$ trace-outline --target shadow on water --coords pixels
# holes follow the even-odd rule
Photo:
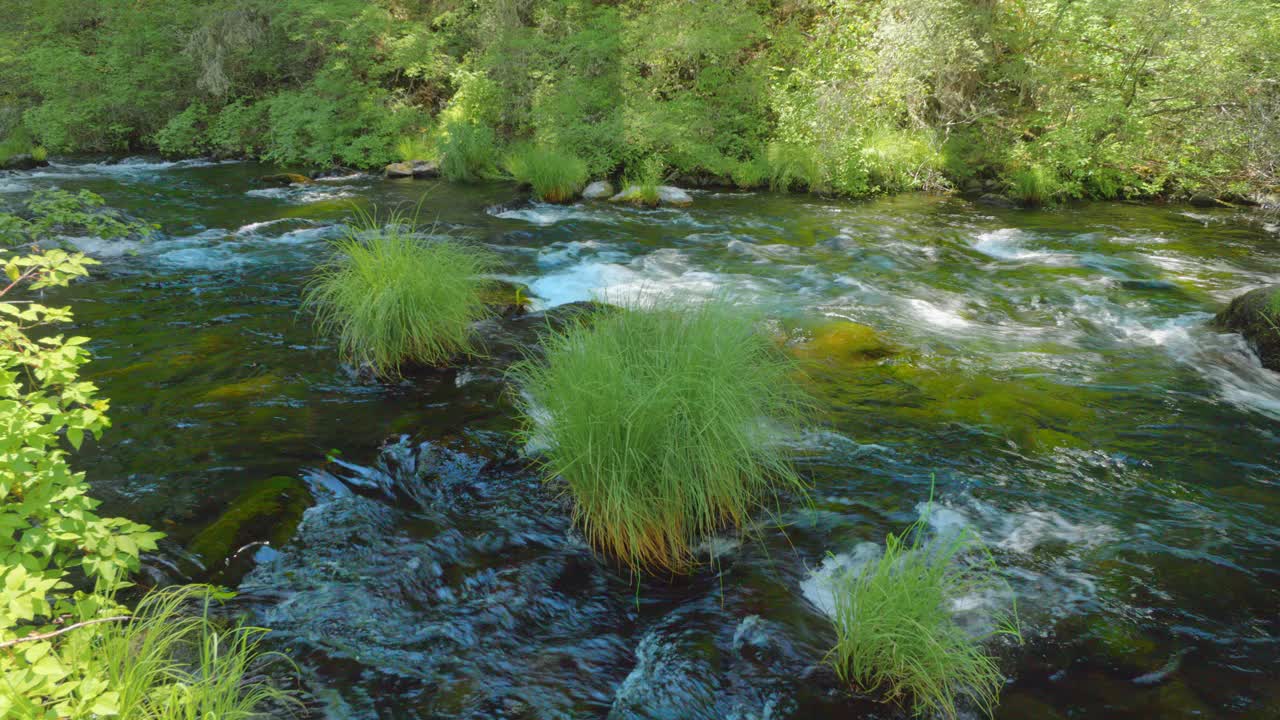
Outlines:
[[[49,299],[71,303],[96,355],[87,373],[112,401],[113,429],[77,459],[109,510],[147,521],[169,534],[146,568],[155,581],[210,579],[240,586],[240,602],[302,666],[332,717],[459,718],[900,718],[901,711],[844,692],[821,662],[832,640],[824,579],[918,516],[937,478],[931,522],[938,533],[971,526],[990,544],[1018,596],[1028,644],[994,647],[1011,679],[997,715],[1002,718],[1274,717],[1279,716],[1280,500],[1277,496],[1280,380],[1260,368],[1239,339],[1208,330],[1203,322],[1236,292],[1273,280],[1280,263],[1280,231],[1272,221],[1230,212],[1111,203],[1026,212],[977,207],[961,199],[909,196],[854,203],[782,195],[700,192],[692,209],[641,210],[597,204],[555,206],[524,202],[509,185],[466,187],[350,177],[287,188],[258,188],[254,164],[135,160],[66,163],[3,179],[1,201],[40,187],[87,188],[163,229],[147,242],[75,241],[105,263],[89,280]],[[490,351],[455,368],[376,385],[355,378],[297,308],[301,288],[352,205],[415,204],[426,189],[425,217],[502,254],[504,279],[526,284],[536,309],[558,316],[566,305],[599,297],[725,292],[765,310],[812,363],[807,378],[823,410],[816,425],[794,441],[814,488],[812,504],[789,502],[747,542],[727,534],[712,544],[719,563],[688,579],[634,581],[585,548],[557,488],[540,482],[510,438],[514,425],[503,370],[536,340],[546,316],[491,321],[478,329]],[[884,347],[867,353],[851,323],[872,327]],[[995,596],[969,599],[969,612],[1009,602]]]

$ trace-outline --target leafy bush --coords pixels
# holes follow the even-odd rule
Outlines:
[[[78,378],[78,369],[89,359],[84,337],[45,336],[37,340],[30,333],[71,319],[70,309],[48,307],[37,302],[12,303],[7,294],[60,286],[86,274],[91,258],[58,250],[8,258],[4,270],[11,283],[0,291],[0,428],[0,527],[0,624],[0,642],[10,643],[31,633],[51,632],[65,617],[77,622],[119,613],[112,595],[127,584],[127,572],[137,569],[139,552],[154,549],[160,534],[121,518],[101,518],[94,511],[99,502],[89,498],[83,474],[71,471],[62,439],[77,449],[87,434],[97,437],[107,425],[107,401],[95,397],[97,387]],[[0,673],[6,680],[0,699],[0,715],[6,716],[15,703],[48,699],[60,716],[81,716],[109,689],[101,680],[83,683],[50,651],[54,644],[40,641],[18,653],[0,652]],[[84,590],[75,590],[69,581],[77,575],[85,578]]]
[[[995,660],[983,652],[982,641],[998,634],[1021,639],[1014,614],[995,618],[995,629],[987,635],[975,638],[953,620],[952,607],[960,598],[1004,587],[990,554],[975,535],[967,530],[925,544],[925,520],[918,521],[900,535],[888,534],[883,556],[835,583],[835,623],[838,642],[827,658],[840,678],[866,692],[880,693],[888,701],[910,698],[916,714],[956,719],[958,698],[967,696],[984,714],[992,715],[1004,679]]]
[[[526,145],[511,151],[504,160],[505,169],[520,183],[531,186],[535,195],[541,200],[557,203],[569,202],[576,197],[586,183],[588,173],[586,163],[575,156],[542,146]]]
[[[481,276],[495,264],[492,255],[483,249],[445,238],[421,238],[396,215],[383,227],[376,226],[370,216],[361,216],[344,237],[334,243],[335,258],[320,266],[305,291],[304,306],[315,311],[318,331],[338,336],[342,356],[354,365],[369,366],[379,376],[395,375],[404,362],[440,365],[459,353],[471,351],[471,325],[488,314],[483,294],[489,282]]]
[[[456,121],[443,126],[437,141],[440,157],[441,172],[447,179],[463,182],[474,182],[495,176],[497,172],[498,149],[496,135],[491,128],[474,122]]]
[[[803,485],[774,436],[776,428],[800,421],[806,405],[793,380],[793,367],[751,316],[721,300],[697,306],[657,307],[597,314],[544,339],[545,362],[525,361],[512,372],[522,392],[520,401],[529,441],[547,446],[542,457],[547,478],[561,478],[575,503],[574,518],[591,543],[636,571],[662,570],[685,571],[694,563],[693,546],[728,525],[739,524],[782,491],[803,491]]]
[[[24,211],[17,213],[0,213],[0,246],[12,246],[47,239],[51,236],[74,233],[91,235],[106,239],[149,234],[152,228],[121,216],[118,212],[104,207],[104,198],[84,189],[76,193],[54,189],[35,191],[27,202]]]
[[[169,120],[154,136],[152,140],[159,151],[167,156],[177,156],[197,154],[206,151],[208,133],[207,126],[209,113],[204,104],[196,102],[192,104]]]

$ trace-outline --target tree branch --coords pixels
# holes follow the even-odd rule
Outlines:
[[[54,631],[0,642],[0,649],[11,647],[22,643],[48,639],[82,627],[107,622],[132,620],[134,616],[122,615],[88,620],[76,623]]]

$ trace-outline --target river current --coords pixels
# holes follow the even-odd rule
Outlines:
[[[130,160],[63,162],[31,173],[0,175],[0,204],[45,187],[94,190],[116,208],[161,227],[147,240],[70,239],[104,264],[53,300],[71,305],[96,358],[85,371],[111,401],[112,429],[74,458],[109,511],[150,523],[169,535],[144,565],[153,582],[214,580],[240,589],[233,607],[272,629],[271,644],[296,660],[324,716],[338,718],[899,718],[902,711],[846,692],[822,663],[832,643],[830,579],[875,556],[885,537],[924,515],[936,535],[971,528],[989,545],[1012,591],[962,599],[954,611],[974,626],[1016,601],[1026,643],[992,642],[1008,678],[997,718],[1280,718],[1280,376],[1262,369],[1241,339],[1206,324],[1235,294],[1276,280],[1280,265],[1280,220],[1255,212],[1099,202],[1045,210],[993,209],[960,198],[911,195],[856,202],[767,193],[695,190],[692,208],[645,210],[592,202],[560,207],[530,202],[509,184],[466,186],[351,175],[283,189],[253,182],[273,169],[243,162]],[[717,560],[691,577],[636,580],[591,552],[571,525],[567,499],[537,477],[518,443],[505,369],[563,307],[585,300],[718,295],[757,309],[797,343],[841,320],[873,326],[893,351],[872,361],[832,360],[810,379],[820,413],[793,442],[813,497],[784,503],[743,537],[727,532],[703,549]],[[299,311],[300,290],[354,206],[418,207],[421,220],[498,252],[502,279],[526,286],[535,314],[488,321],[478,330],[489,351],[454,368],[375,385],[350,372]]]

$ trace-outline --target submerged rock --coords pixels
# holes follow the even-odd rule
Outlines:
[[[384,169],[384,177],[391,179],[396,179],[409,178],[414,176],[413,168],[411,164],[407,162],[399,162],[386,165]]]
[[[268,185],[285,186],[299,184],[306,184],[312,182],[311,178],[301,174],[295,173],[279,173],[259,177],[259,183]]]
[[[1271,370],[1280,372],[1280,285],[1272,285],[1253,290],[1235,298],[1213,321],[1214,326],[1224,330],[1240,333],[1257,354],[1263,366]]]
[[[590,183],[582,192],[582,198],[590,200],[606,199],[614,195],[615,191],[614,186],[606,180],[601,180]]]
[[[432,161],[414,160],[410,165],[412,176],[417,179],[427,179],[438,178],[441,174],[438,164]]]
[[[840,320],[825,324],[814,330],[810,339],[795,346],[794,353],[802,359],[841,363],[862,363],[871,362],[895,353],[894,348],[880,336],[875,329],[863,324],[849,321]]]
[[[48,162],[44,160],[39,160],[30,154],[24,153],[11,156],[0,163],[0,169],[11,170],[28,170],[48,165]]]
[[[231,558],[242,547],[258,542],[279,546],[288,541],[306,509],[312,502],[311,494],[300,480],[291,477],[277,476],[248,489],[233,501],[225,513],[199,533],[191,542],[188,548],[192,553],[202,558],[206,568],[212,570]]]
[[[993,193],[986,193],[978,197],[976,202],[981,205],[1005,209],[1015,209],[1019,207],[1018,203],[1007,197]]]
[[[654,206],[658,205],[683,207],[693,204],[693,198],[686,191],[674,186],[661,185],[656,188],[656,199],[647,197],[642,187],[638,185],[629,185],[620,192],[610,198],[610,202],[624,202],[633,204]]]

